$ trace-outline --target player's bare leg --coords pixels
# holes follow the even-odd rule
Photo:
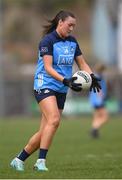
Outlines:
[[[41,131],[42,133],[44,126],[45,128],[46,120],[46,119],[42,113],[42,117],[39,131],[33,135],[30,139],[28,143],[23,150],[18,156],[19,157],[14,158],[11,162],[11,166],[14,168],[18,171],[24,171],[24,161],[35,151],[39,148],[41,139]]]
[[[104,108],[99,108],[101,109],[97,109],[94,113],[94,119],[93,120],[92,127],[97,128],[99,129],[106,121],[107,123],[108,117],[108,113],[106,109]]]
[[[57,106],[56,99],[54,96],[50,96],[47,100],[47,98],[40,102],[41,109],[47,120],[47,122],[44,129],[43,129],[41,141],[40,146],[40,148],[44,148],[48,149],[52,141],[54,135],[59,125],[60,121],[60,113]]]
[[[40,127],[39,131],[34,134],[30,139],[28,143],[25,147],[25,149],[24,147],[25,151],[29,153],[30,154],[31,154],[35,151],[40,147],[41,135],[44,128],[46,124],[46,120],[47,121],[44,115],[42,113],[42,119],[41,120]]]
[[[43,113],[46,118],[47,121],[45,126],[43,130],[41,135],[40,150],[39,157],[34,166],[34,168],[40,171],[46,171],[48,170],[45,164],[46,158],[47,153],[52,141],[56,131],[58,127],[60,122],[60,119],[61,111],[58,110],[56,98],[55,96],[51,96],[47,98],[46,98],[39,103],[40,106]]]
[[[92,128],[92,132],[91,132],[93,137],[98,137],[99,135],[99,131],[98,133],[99,130],[102,126],[104,124],[108,121],[108,112],[107,111],[104,107],[96,110],[95,111],[93,117]]]

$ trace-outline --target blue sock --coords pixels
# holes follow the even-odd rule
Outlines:
[[[23,161],[24,161],[31,155],[29,154],[23,149],[23,151],[16,157],[19,159]]]
[[[48,149],[40,149],[39,155],[39,159],[46,159],[46,154],[47,156]]]

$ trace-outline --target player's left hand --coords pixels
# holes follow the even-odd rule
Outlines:
[[[80,92],[82,89],[82,84],[73,82],[77,79],[77,77],[73,77],[69,79],[64,78],[63,83],[64,85],[69,87],[73,90],[77,92]]]
[[[101,86],[99,82],[100,80],[101,82],[101,79],[97,77],[92,73],[93,74],[90,74],[92,79],[92,83],[90,89],[91,92],[93,89],[94,93],[99,92],[100,92],[101,88]]]

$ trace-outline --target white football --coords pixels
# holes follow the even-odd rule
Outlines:
[[[92,83],[92,79],[89,73],[88,72],[79,70],[80,71],[75,72],[73,76],[71,77],[77,77],[77,79],[73,82],[77,83],[81,83],[82,85],[82,89],[89,89]]]

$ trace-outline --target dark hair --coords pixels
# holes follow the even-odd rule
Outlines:
[[[70,12],[66,11],[62,11],[64,10],[61,11],[58,13],[57,14],[52,20],[48,20],[48,22],[49,24],[44,26],[43,36],[51,32],[56,29],[59,21],[60,20],[64,21],[66,18],[70,16],[71,17],[75,18],[74,14]]]

